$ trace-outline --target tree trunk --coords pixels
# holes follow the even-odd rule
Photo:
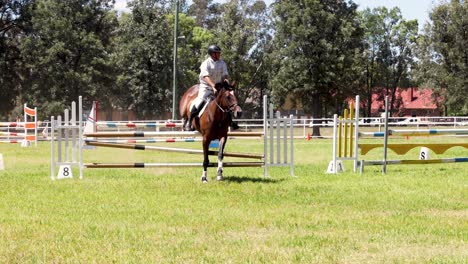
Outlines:
[[[312,115],[314,119],[313,123],[315,124],[319,124],[322,122],[318,120],[317,119],[321,118],[320,111],[321,107],[320,100],[320,94],[318,93],[314,93],[312,96]],[[313,126],[312,135],[314,137],[320,137],[320,126]]]

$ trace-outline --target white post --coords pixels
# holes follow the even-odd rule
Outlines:
[[[277,153],[277,157],[276,161],[278,164],[281,163],[281,156],[280,158],[281,152],[281,122],[282,124],[281,116],[279,111],[277,111],[276,114],[276,130],[277,137],[276,141],[277,145],[276,147]]]
[[[34,130],[35,138],[35,145],[37,148],[37,144],[38,136],[37,138],[38,122],[38,116],[37,107],[35,107],[34,110],[35,113],[34,118],[35,126]]]
[[[388,120],[389,116],[388,109],[388,96],[386,96],[385,99],[385,127],[384,141],[383,158],[382,173],[385,174],[386,174],[387,161],[387,152],[388,134],[388,130],[389,132],[388,125]]]
[[[69,131],[70,133],[69,124],[69,109],[65,109],[64,112],[64,129],[65,145],[65,150],[64,148],[65,154],[65,162],[69,162]]]
[[[337,146],[338,142],[337,133],[338,119],[338,118],[337,114],[334,114],[333,119],[333,148],[332,150],[333,154],[331,167],[332,169],[331,171],[329,168],[328,173],[332,173],[336,174],[337,172]]]
[[[78,137],[79,137],[78,141],[79,151],[79,175],[80,173],[79,179],[83,179],[83,131],[84,127],[82,117],[83,117],[82,106],[82,96],[79,96],[79,100],[78,127]],[[97,122],[97,112],[95,117]],[[96,107],[96,112],[97,110],[97,105]],[[98,122],[94,123],[97,124],[97,123]]]
[[[62,125],[62,120],[61,116],[58,116],[57,119],[57,127],[56,125],[57,131],[57,160],[59,163],[62,162]]]
[[[359,96],[356,96],[355,109],[355,118],[354,123],[355,121],[354,130],[354,150],[353,154],[354,172],[358,171],[357,170],[358,159],[359,155],[358,156],[359,146],[359,126],[360,98]]]
[[[54,180],[55,180],[55,149],[54,145],[55,137],[54,139],[55,123],[54,116],[52,116],[51,119],[51,157],[51,179]]]
[[[72,152],[72,162],[76,162],[76,143],[77,145],[76,136],[76,128],[75,130],[76,122],[76,105],[75,101],[73,101],[71,107],[72,108],[71,112],[70,121],[72,137],[72,143],[71,141],[72,146],[71,150]]]
[[[290,137],[291,135],[290,142],[290,175],[293,176],[294,176],[294,147],[293,143],[294,139],[294,132],[293,119],[293,115],[290,115],[290,120],[291,125],[290,130]]]
[[[268,118],[269,123],[269,127],[270,133],[269,131],[270,139],[270,147],[269,145],[270,153],[270,163],[273,164],[274,164],[274,124],[274,117],[273,110],[273,106],[270,102],[269,107],[269,120]]]

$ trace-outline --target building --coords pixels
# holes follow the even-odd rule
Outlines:
[[[419,88],[413,87],[405,89],[398,88],[395,94],[394,107],[394,112],[392,116],[408,117],[421,116],[443,116],[443,109],[441,109],[435,101],[433,90],[429,88]],[[382,91],[372,94],[371,116],[379,117],[384,110],[385,89],[380,89]],[[442,101],[438,98],[439,103]]]

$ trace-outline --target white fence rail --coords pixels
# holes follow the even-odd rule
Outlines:
[[[389,117],[389,127],[410,127],[418,129],[423,129],[437,127],[450,127],[457,128],[468,127],[468,116],[459,116],[455,117]],[[118,132],[131,131],[180,131],[181,120],[145,120],[143,121],[113,121],[107,122],[112,125],[99,127],[97,131],[114,131]],[[331,129],[333,126],[333,118],[294,118],[295,137],[300,138],[306,138],[312,134],[312,128],[317,127]],[[236,119],[240,127],[239,131],[245,132],[259,130],[263,129],[263,119]],[[372,130],[383,131],[384,125],[384,118],[375,117],[360,118],[360,127],[367,127]],[[39,131],[38,140],[50,140],[50,121],[39,122],[38,133]],[[22,132],[23,128],[13,125],[9,126],[0,126],[0,132],[8,133],[17,132]],[[176,125],[165,127],[152,124],[164,124],[169,123]],[[329,136],[325,135],[320,137],[326,138]],[[99,121],[102,125],[105,121]],[[9,138],[7,135],[5,138]]]

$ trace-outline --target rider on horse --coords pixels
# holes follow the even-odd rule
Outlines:
[[[195,102],[190,110],[190,115],[189,120],[186,125],[185,130],[193,131],[192,122],[193,118],[197,116],[197,115],[209,98],[213,96],[217,91],[215,87],[216,83],[228,82],[228,72],[226,64],[221,58],[221,47],[214,45],[210,45],[208,48],[208,54],[211,56],[203,62],[200,67],[199,83],[199,89],[198,96],[195,100]]]

